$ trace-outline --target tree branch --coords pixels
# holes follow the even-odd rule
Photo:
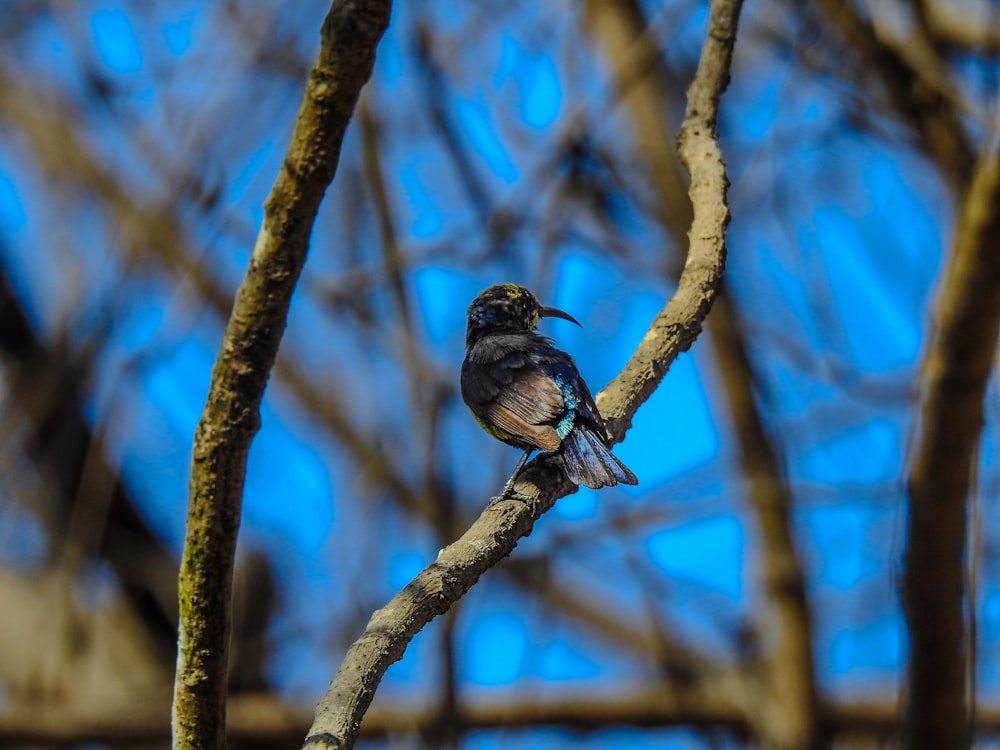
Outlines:
[[[765,595],[765,615],[757,619],[762,639],[768,644],[760,666],[764,689],[758,698],[750,722],[762,747],[804,750],[814,747],[816,732],[817,689],[812,651],[813,631],[803,568],[792,531],[792,497],[773,442],[765,429],[754,395],[754,373],[744,345],[745,337],[730,299],[724,293],[719,299],[710,326],[714,335],[709,337],[713,345],[737,437],[739,460],[748,482],[748,502],[759,529],[761,548],[758,567]]]
[[[27,417],[30,438],[26,441],[30,455],[58,492],[58,502],[41,515],[48,531],[62,545],[75,550],[74,555],[96,553],[109,562],[121,582],[130,605],[145,624],[166,668],[173,662],[176,625],[176,560],[158,539],[135,508],[129,487],[106,456],[102,436],[89,425],[84,410],[85,375],[60,345],[50,346],[35,334],[4,270],[0,265],[0,352],[8,378],[7,397],[19,405],[17,410]],[[105,507],[103,513],[82,513],[90,524],[99,524],[83,550],[77,549],[82,540],[74,537],[72,519],[80,502],[95,502]]]
[[[915,59],[917,50],[924,51],[931,44],[915,30],[918,38],[907,47],[892,45],[879,37],[871,23],[862,16],[855,4],[832,0],[819,0],[817,6],[824,15],[827,22],[864,61],[864,71],[878,76],[884,84],[894,113],[916,133],[920,147],[933,161],[939,172],[953,190],[967,184],[973,169],[975,154],[954,104],[954,84],[940,80],[935,66]]]
[[[812,748],[816,732],[816,693],[812,647],[811,617],[805,590],[805,578],[790,525],[791,495],[772,439],[765,431],[753,390],[754,376],[737,312],[724,293],[715,302],[708,332],[715,354],[736,437],[741,468],[748,481],[747,498],[761,537],[759,569],[765,595],[757,622],[768,631],[766,652],[760,660],[756,686],[742,691],[753,698],[755,709],[748,717],[757,740],[765,747]],[[651,61],[659,53],[638,0],[587,0],[586,13],[590,34],[604,43],[619,88],[625,95],[637,141],[636,147],[654,177],[658,205],[672,208],[659,210],[659,220],[683,250],[687,244],[683,234],[691,223],[691,205],[686,195],[679,197],[675,189],[681,182],[677,154],[664,144],[665,120],[662,106],[670,87],[659,69],[650,65],[630,83],[625,80],[626,61],[635,56]],[[699,670],[700,680],[686,691],[696,701],[697,688],[715,689],[716,680],[704,679],[712,670]],[[635,643],[635,637],[620,642]]]
[[[577,698],[558,700],[508,700],[462,705],[454,729],[464,731],[538,727],[563,727],[577,734],[618,725],[649,728],[694,727],[709,730],[725,729],[740,737],[751,737],[754,731],[746,713],[709,694],[693,708],[685,695],[663,683],[635,691],[625,688],[596,700]],[[168,740],[169,730],[161,702],[144,699],[126,707],[108,705],[101,711],[83,712],[49,701],[0,707],[0,740],[5,746],[94,744],[116,746],[152,746]],[[279,748],[292,746],[300,740],[311,718],[310,712],[290,706],[270,694],[246,693],[232,696],[227,729],[228,741],[245,748]],[[819,702],[818,720],[824,739],[860,736],[879,738],[882,744],[841,742],[837,747],[887,747],[898,734],[900,706],[892,699],[881,701],[868,700]],[[381,742],[432,727],[441,715],[439,706],[415,709],[389,706],[373,709],[366,718],[361,737]],[[1000,711],[995,707],[977,708],[977,735],[985,738],[1000,735]]]
[[[225,747],[225,690],[228,662],[233,561],[240,516],[247,452],[259,425],[259,405],[285,327],[289,302],[304,263],[317,208],[336,170],[342,138],[362,87],[371,74],[377,44],[389,22],[391,0],[335,0],[321,28],[321,49],[310,73],[283,165],[265,205],[265,214],[245,279],[240,286],[211,379],[207,401],[195,435],[187,530],[179,580],[180,630],[173,712],[174,748],[205,750]]]
[[[678,154],[691,176],[689,191],[693,212],[689,238],[689,251],[676,293],[656,316],[625,369],[596,398],[614,439],[622,439],[636,411],[654,391],[677,355],[688,349],[700,332],[702,324],[719,290],[726,259],[725,234],[730,217],[726,196],[728,180],[717,140],[716,126],[720,97],[727,85],[741,1],[711,3],[708,32],[695,78],[688,90],[688,105],[678,139]]]
[[[664,78],[665,66],[659,64],[661,50],[658,41],[650,31],[650,26],[638,1],[620,2],[616,0],[586,0],[583,12],[584,24],[591,36],[602,44],[609,63],[611,79],[615,89],[629,113],[636,141],[636,148],[646,165],[657,194],[655,215],[670,234],[678,239],[681,255],[684,248],[684,234],[691,226],[692,210],[686,189],[686,181],[668,134],[668,125],[664,113],[665,102],[672,106],[678,97],[680,85],[676,86],[677,94]],[[679,111],[680,101],[668,110]]]
[[[615,436],[620,440],[637,408],[650,396],[675,357],[693,343],[718,289],[725,261],[725,231],[730,217],[725,195],[728,183],[715,132],[720,98],[728,80],[741,0],[713,0],[705,43],[695,78],[688,92],[689,102],[679,139],[681,157],[692,176],[690,195],[695,209],[690,235],[691,249],[676,294],[659,313],[627,367],[597,398]],[[388,666],[401,658],[409,642],[432,618],[445,611],[477,581],[481,574],[511,552],[520,538],[530,533],[534,523],[532,508],[543,514],[559,498],[577,489],[542,458],[529,464],[517,485],[517,492],[534,500],[533,507],[519,501],[502,502],[488,508],[464,535],[439,553],[438,557],[384,607],[374,613],[361,637],[351,646],[318,708],[305,745],[312,750],[346,750],[354,745],[364,715]]]
[[[1000,327],[1000,242],[1000,156],[995,143],[985,149],[961,207],[939,297],[937,329],[924,359],[922,375],[923,399],[920,434],[907,481],[910,503],[902,587],[911,645],[909,676],[910,698],[904,747],[962,747],[967,743],[969,714],[967,687],[968,652],[965,625],[965,582],[964,567],[968,493],[983,419],[983,402],[986,385],[995,358]]]

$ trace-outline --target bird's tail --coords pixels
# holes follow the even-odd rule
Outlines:
[[[639,480],[609,449],[599,435],[583,426],[577,426],[564,439],[556,457],[561,459],[563,468],[568,478],[575,483],[594,489],[619,484],[637,485]]]

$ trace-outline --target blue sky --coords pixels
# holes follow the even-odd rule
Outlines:
[[[816,653],[820,684],[833,695],[846,696],[867,685],[893,692],[905,661],[906,637],[894,593],[903,541],[901,476],[913,427],[912,386],[927,331],[927,314],[954,210],[925,162],[905,145],[852,128],[841,88],[783,58],[745,53],[724,101],[722,142],[732,177],[729,287],[743,319],[763,418],[779,449],[796,503],[794,522],[817,616]],[[498,281],[520,281],[585,324],[582,330],[548,319],[543,330],[571,352],[594,392],[616,375],[673,289],[664,268],[674,252],[633,191],[614,196],[607,213],[627,256],[596,246],[607,230],[581,206],[559,202],[552,161],[576,117],[587,123],[604,154],[622,156],[634,147],[622,112],[603,113],[606,71],[577,48],[577,30],[540,8],[503,11],[487,32],[461,14],[440,23],[441,45],[453,55],[442,103],[476,174],[497,205],[528,216],[509,253],[488,255],[489,239],[426,115],[411,35],[419,10],[398,6],[366,95],[382,125],[384,172],[402,246],[418,259],[405,270],[421,353],[434,375],[453,387],[462,355],[465,307],[480,289]],[[711,348],[702,339],[677,360],[616,451],[641,479],[639,487],[580,492],[562,500],[514,554],[549,555],[563,580],[608,591],[626,617],[651,607],[699,647],[719,648],[760,596],[754,561],[759,549]],[[171,187],[130,139],[137,131],[154,135],[169,163],[199,164],[221,189],[221,209],[204,217],[179,201],[192,244],[212,272],[228,286],[238,282],[283,152],[299,90],[293,76],[256,77],[246,60],[224,58],[221,7],[195,2],[140,11],[128,3],[89,3],[84,35],[42,22],[36,32],[42,52],[25,64],[67,91],[78,92],[77,60],[89,60],[122,92],[115,116],[96,114],[79,125],[142,197]],[[77,268],[96,299],[117,305],[88,406],[148,521],[176,552],[181,548],[191,437],[202,406],[223,323],[198,304],[188,282],[163,272],[127,270],[107,247],[120,239],[96,212],[72,235],[72,263],[53,242],[53,206],[36,166],[14,143],[0,142],[0,217],[3,263],[42,335],[65,323],[67,304],[48,305],[44,299],[71,299],[74,279],[51,269]],[[364,482],[344,448],[279,380],[271,380],[248,470],[241,545],[264,551],[274,562],[282,593],[270,679],[288,695],[314,698],[325,686],[346,643],[329,644],[328,631],[346,618],[336,605],[350,595],[361,609],[379,606],[435,555],[443,539]],[[311,257],[291,313],[285,346],[332,395],[353,384],[352,417],[367,434],[378,434],[411,479],[419,478],[424,458],[394,340],[369,340],[345,323],[318,292],[378,263],[381,253],[360,175],[360,137],[355,123],[347,135],[339,173],[317,222]],[[494,571],[462,603],[457,639],[459,681],[477,696],[606,689],[642,682],[643,666],[551,612]],[[518,455],[484,435],[453,397],[442,414],[439,465],[455,488],[464,515],[473,515],[508,474]],[[584,738],[537,730],[519,740],[489,732],[472,734],[464,747],[705,747],[693,733],[616,731]],[[388,674],[383,692],[390,697],[422,695],[439,675],[433,625]],[[704,3],[684,5],[669,54],[692,62],[705,22]],[[307,61],[322,17],[322,4],[309,3],[287,21],[293,49]],[[998,641],[997,581],[985,578],[982,593],[983,637]],[[30,516],[4,512],[26,547],[13,556],[32,560]],[[598,531],[633,513],[650,514],[643,527],[602,539]],[[369,298],[377,321],[392,316],[391,295],[378,289]],[[984,668],[983,691],[995,694],[999,676]],[[651,591],[631,580],[636,571],[656,583]],[[461,43],[472,28],[479,34],[473,49]],[[245,105],[250,84],[260,103]]]

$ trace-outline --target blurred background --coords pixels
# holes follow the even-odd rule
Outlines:
[[[920,357],[934,320],[934,292],[960,200],[995,119],[1000,8],[987,0],[756,0],[745,7],[719,128],[732,186],[727,285],[701,338],[675,362],[617,450],[641,485],[569,495],[449,613],[426,628],[388,673],[363,728],[363,748],[745,748],[763,743],[753,707],[774,669],[793,669],[820,698],[824,741],[834,748],[886,747],[899,717],[908,646],[898,589],[905,538],[905,470],[916,427]],[[507,477],[519,454],[479,431],[457,394],[467,304],[484,286],[520,282],[585,326],[546,319],[541,328],[573,355],[595,394],[618,373],[673,289],[684,261],[691,208],[673,144],[704,35],[708,4],[700,0],[556,2],[398,2],[318,219],[249,462],[238,562],[230,722],[236,744],[289,748],[300,745],[316,702],[368,617],[464,530]],[[327,3],[3,0],[0,29],[0,745],[166,746],[176,633],[176,566],[183,538],[191,441],[234,292],[243,275],[317,46]],[[989,385],[969,539],[970,633],[983,748],[1000,726],[996,384]]]

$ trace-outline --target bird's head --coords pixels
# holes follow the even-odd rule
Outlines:
[[[468,316],[466,342],[467,346],[482,336],[491,333],[503,333],[533,331],[541,317],[557,317],[581,325],[577,320],[567,313],[556,308],[542,306],[534,295],[526,287],[510,283],[491,286],[479,294],[470,305],[467,312]]]

